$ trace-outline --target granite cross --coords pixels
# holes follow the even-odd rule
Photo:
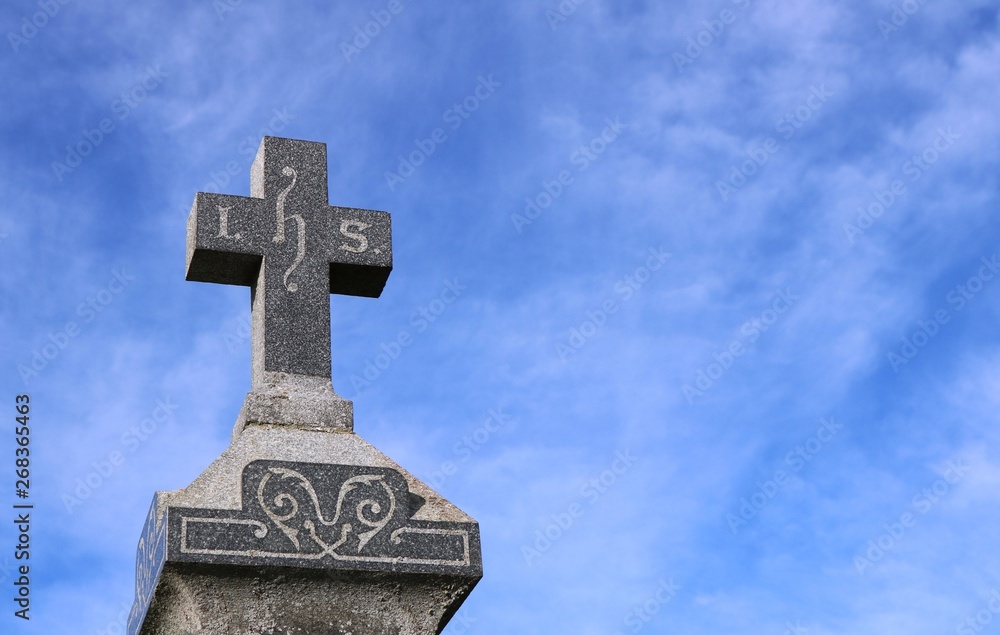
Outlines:
[[[188,221],[186,280],[249,286],[251,290],[252,380],[254,387],[280,380],[281,373],[329,379],[331,375],[330,293],[378,298],[392,268],[390,215],[385,212],[328,205],[326,144],[264,136],[251,169],[251,197],[206,193],[197,193]]]

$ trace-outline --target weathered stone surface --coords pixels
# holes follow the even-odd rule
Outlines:
[[[301,571],[273,568],[259,568],[249,572],[228,567],[210,567],[170,563],[164,570],[157,599],[150,608],[148,623],[159,625],[142,630],[142,635],[186,635],[206,633],[232,635],[412,635],[440,632],[472,588],[466,581],[428,576],[369,574],[348,575],[310,570]],[[307,599],[316,596],[328,598],[326,602],[311,605]]]
[[[320,431],[288,425],[247,425],[226,450],[190,486],[182,490],[156,493],[137,553],[137,589],[129,633],[185,633],[180,630],[141,630],[140,625],[159,628],[194,606],[208,607],[226,596],[203,590],[197,603],[179,592],[189,572],[200,580],[226,580],[219,589],[244,584],[263,590],[260,575],[278,585],[295,571],[299,581],[309,571],[321,571],[340,580],[339,586],[320,585],[295,597],[301,611],[318,616],[312,633],[341,632],[319,628],[334,618],[324,607],[334,603],[347,613],[365,610],[363,605],[353,606],[354,599],[369,593],[366,586],[383,574],[400,582],[401,608],[417,593],[426,609],[448,617],[483,575],[478,523],[356,434],[328,429]],[[206,625],[204,633],[253,633],[270,631],[212,630]],[[277,600],[267,614],[278,619],[283,610]],[[438,630],[390,631],[372,633],[434,633]],[[365,508],[365,520],[358,520],[358,505],[371,500]],[[346,541],[329,551],[325,550],[346,535]],[[435,604],[444,597],[454,604]],[[310,525],[320,540],[311,539]],[[298,512],[276,523],[294,509]],[[361,546],[362,534],[371,534]]]
[[[246,397],[234,427],[233,438],[237,437],[248,424],[281,424],[313,429],[337,428],[353,432],[353,405],[351,401],[342,398],[334,392],[330,380],[324,378],[280,373],[267,373],[264,383],[257,386]]]

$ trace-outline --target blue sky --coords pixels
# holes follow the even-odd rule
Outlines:
[[[175,2],[168,4],[16,1],[0,7],[2,104],[0,167],[0,326],[3,330],[4,500],[14,505],[14,396],[31,397],[31,621],[23,623],[5,598],[0,630],[15,633],[114,633],[133,596],[135,548],[152,492],[186,487],[225,447],[249,383],[248,290],[184,281],[185,223],[196,191],[249,194],[249,164],[264,133],[327,143],[331,203],[392,212],[395,268],[380,299],[331,297],[334,388],[355,402],[356,431],[481,522],[485,577],[447,631],[455,635],[492,633],[921,634],[997,632],[1000,615],[1000,560],[994,541],[1000,518],[1000,296],[998,2],[654,2],[354,3]],[[11,522],[0,524],[0,597],[12,598],[15,535]]]

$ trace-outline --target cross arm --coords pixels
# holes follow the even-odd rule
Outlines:
[[[258,208],[264,201],[260,199],[209,193],[197,193],[188,220],[187,233],[186,280],[249,286],[256,280],[262,261],[263,249],[261,232],[255,229],[256,220],[259,216]]]
[[[391,225],[390,214],[386,212],[353,208],[331,207],[332,232],[328,235],[333,237],[329,247],[330,293],[370,297],[379,297],[392,269]]]

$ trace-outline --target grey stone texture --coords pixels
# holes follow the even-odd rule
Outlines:
[[[252,307],[252,387],[236,420],[231,445],[184,490],[156,492],[139,542],[136,569],[136,598],[128,623],[128,635],[251,634],[423,635],[439,633],[483,575],[478,523],[353,432],[353,405],[335,393],[330,380],[329,293],[378,297],[392,268],[390,216],[383,212],[328,206],[325,144],[265,136],[251,170],[251,198],[198,193],[188,221],[187,280],[250,286]]]
[[[383,574],[332,575],[319,572],[266,569],[255,572],[251,579],[227,571],[224,567],[191,569],[186,565],[171,564],[164,571],[158,596],[149,613],[150,622],[171,625],[142,632],[154,635],[185,635],[197,633],[308,635],[401,635],[413,633],[439,633],[453,614],[448,608],[460,604],[469,592],[469,587],[453,579],[430,576],[391,576]],[[330,598],[327,602],[308,607],[308,598],[315,596]]]
[[[176,561],[328,568],[341,566],[359,570],[478,574],[481,567],[472,557],[478,543],[478,530],[474,523],[422,521],[411,518],[426,501],[409,491],[405,480],[397,470],[383,467],[338,465],[259,460],[250,463],[243,469],[242,510],[171,507],[167,509],[168,540],[167,556]]]
[[[478,523],[356,434],[344,431],[303,429],[284,425],[248,425],[226,450],[187,489],[156,493],[138,549],[136,599],[129,622],[129,634],[184,634],[175,617],[186,614],[185,623],[203,623],[201,633],[341,633],[329,625],[336,609],[345,621],[369,611],[364,602],[355,606],[355,600],[369,597],[372,583],[379,589],[394,589],[393,601],[383,603],[383,628],[353,633],[438,633],[446,622],[434,623],[431,630],[394,630],[397,624],[408,623],[415,611],[450,617],[482,576]],[[387,474],[397,503],[396,525],[436,530],[439,536],[465,532],[469,541],[468,557],[446,540],[440,553],[419,552],[411,560],[443,560],[437,563],[407,563],[405,552],[395,561],[378,561],[313,557],[322,548],[308,537],[307,520],[317,527],[320,515],[332,522],[343,484],[352,476]],[[260,480],[244,480],[249,466],[252,477],[271,467],[290,468],[317,482],[318,514],[307,491],[294,485],[287,491],[264,490],[266,503],[285,493],[295,500],[300,513],[281,522],[298,531],[299,547],[264,513],[265,534],[260,525],[229,523],[208,538],[236,553],[185,554],[180,546],[187,538],[179,520],[184,517],[248,520],[262,518],[244,505],[248,492],[255,501]],[[283,604],[279,599],[258,597],[258,604],[244,605],[229,602],[250,592],[233,595],[232,588],[269,589],[292,577],[301,587],[318,572],[338,584],[316,585],[310,593],[296,595],[296,625],[310,623],[313,630],[296,631],[289,624],[285,630],[240,630],[233,621],[230,629],[216,630],[219,618],[213,607],[228,606],[226,614],[235,621],[246,619],[246,609],[270,606],[268,615],[279,619]],[[362,547],[345,553],[383,558],[393,530],[388,524]],[[196,574],[198,593],[191,591],[184,582],[192,571]],[[260,546],[269,536],[277,546],[267,555]],[[363,524],[348,537],[356,542],[358,534],[374,528]],[[271,505],[279,519],[292,507]],[[195,550],[205,551],[204,535],[195,538]],[[286,556],[305,553],[306,562]],[[377,513],[368,520],[379,521]]]
[[[254,387],[245,399],[233,431],[234,439],[248,424],[281,424],[313,429],[334,428],[353,431],[353,403],[335,393],[328,378],[278,373],[266,373],[266,381]]]

